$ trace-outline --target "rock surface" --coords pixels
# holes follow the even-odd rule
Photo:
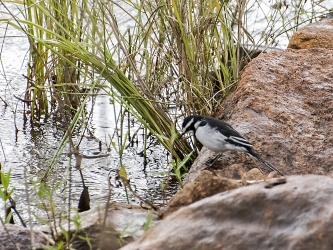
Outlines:
[[[31,233],[30,229],[21,226],[10,224],[5,224],[5,227],[3,226],[0,227],[0,250],[7,250],[28,249],[33,249],[31,241]],[[47,239],[48,237],[41,232],[37,230],[33,230],[34,249],[42,249],[42,245],[46,246],[49,245]]]
[[[261,157],[274,165],[286,175],[307,174],[333,175],[333,126],[333,51],[325,49],[293,50],[288,48],[286,51],[266,53],[252,60],[245,68],[237,88],[221,105],[222,109],[218,112],[217,116],[230,124],[241,134],[254,145],[254,149]],[[211,169],[224,169],[234,164],[242,164],[247,170],[257,167],[267,172],[263,166],[242,152],[226,152]],[[186,183],[193,181],[197,174],[205,167],[204,163],[215,154],[203,147],[184,181]],[[225,178],[233,178],[225,173]]]
[[[175,194],[169,202],[166,210],[164,211],[163,216],[164,217],[177,210],[182,207],[186,206],[202,199],[216,194],[222,192],[240,187],[240,183],[234,180],[219,177],[215,176],[209,171],[205,170],[200,173],[193,182],[186,185]]]
[[[245,186],[253,184],[260,182],[261,182],[267,179],[268,177],[265,176],[259,169],[255,168],[253,168],[242,176],[242,178],[241,182],[243,186]]]
[[[139,239],[120,249],[123,250],[150,250],[154,249],[165,250],[200,250],[217,250],[254,249],[263,250],[272,249],[295,250],[311,250],[315,249],[328,250],[333,249],[333,201],[332,197],[333,189],[333,179],[325,176],[307,175],[309,176],[287,176],[287,183],[269,187],[265,182],[258,184],[239,188],[212,196],[180,209],[167,217],[149,230]]]
[[[109,250],[116,250],[141,236],[144,232],[144,225],[148,220],[148,214],[150,211],[143,209],[139,206],[119,203],[112,203],[105,214],[105,206],[101,206],[94,209],[93,210],[80,213],[80,229],[77,236],[89,237],[92,249]],[[81,239],[77,238],[71,246],[73,248],[77,250],[87,250],[91,249],[86,241]],[[38,229],[44,232],[48,232],[50,230],[46,225]],[[73,234],[76,229],[75,224],[71,223],[70,230]],[[152,220],[151,224],[152,226],[157,219],[157,215],[152,214]],[[65,222],[62,227],[68,230],[68,226]],[[59,228],[57,232],[62,232]],[[106,214],[106,219],[104,219]]]
[[[288,48],[297,49],[321,48],[333,50],[333,19],[324,19],[324,20],[310,24],[302,28],[295,32],[289,42]]]

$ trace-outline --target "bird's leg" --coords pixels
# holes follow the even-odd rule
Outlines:
[[[205,164],[207,167],[203,170],[206,170],[213,166],[214,163],[221,157],[223,153],[221,152],[217,154],[213,159],[209,159]]]

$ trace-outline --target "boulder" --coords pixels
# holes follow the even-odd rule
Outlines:
[[[123,250],[150,250],[154,249],[165,250],[215,250],[256,249],[260,250],[275,249],[310,250],[314,249],[329,250],[333,249],[333,201],[332,197],[333,189],[333,179],[325,176],[306,175],[308,176],[288,176],[281,182],[274,182],[270,183],[264,182],[255,185],[247,186],[217,194],[182,208],[167,217],[151,228],[140,238],[120,249]]]
[[[104,250],[116,250],[134,240],[143,234],[145,229],[145,224],[148,227],[154,224],[158,217],[156,214],[137,205],[133,205],[118,203],[115,202],[110,204],[108,209],[106,211],[106,206],[100,206],[89,211],[83,212],[78,214],[79,229],[72,221],[70,224],[70,232],[78,234],[71,246],[73,249],[80,250],[99,249]],[[50,230],[48,226],[41,226],[38,230],[50,234]],[[68,232],[68,223],[63,222],[62,227]],[[80,237],[89,238],[92,249],[89,245],[88,242]],[[58,225],[57,231],[60,233],[62,232]],[[60,239],[64,237],[59,234]]]
[[[297,49],[321,48],[333,50],[333,18],[328,19],[323,19],[322,21],[313,23],[306,26],[300,29],[294,33],[289,42],[288,48]]]
[[[289,49],[282,51],[262,54],[253,60],[245,67],[236,90],[226,98],[215,116],[227,122],[254,145],[254,150],[264,159],[274,165],[286,175],[307,174],[332,175],[333,171],[333,122],[333,51],[326,49],[308,49],[298,50]],[[256,167],[268,173],[267,169],[244,153],[240,152],[226,152],[210,169],[224,169],[234,164],[240,164],[247,170]],[[215,154],[204,147],[183,182],[187,183],[193,181],[200,171],[205,168],[204,163]],[[226,170],[224,178],[233,178]]]
[[[204,170],[199,174],[193,182],[186,185],[181,189],[173,196],[169,202],[167,207],[163,214],[163,218],[168,215],[182,207],[186,206],[202,199],[216,194],[222,192],[240,187],[240,183],[234,180],[219,177],[213,175],[210,171]]]
[[[0,250],[6,250],[29,249],[42,249],[42,246],[48,246],[50,242],[53,243],[53,240],[49,239],[45,234],[40,231],[36,230],[31,231],[31,230],[18,225],[10,224],[5,224],[0,227]],[[31,240],[33,236],[33,245]]]
[[[265,176],[259,169],[255,168],[253,168],[242,176],[242,178],[241,182],[243,186],[254,184],[260,182],[261,182],[267,179],[268,177]]]

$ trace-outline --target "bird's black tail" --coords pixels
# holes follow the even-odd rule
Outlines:
[[[278,172],[282,177],[283,175],[278,169],[268,162],[263,160],[260,156],[253,151],[251,150],[250,150],[246,152],[248,153],[248,154],[256,159],[264,165],[273,171],[274,171]]]

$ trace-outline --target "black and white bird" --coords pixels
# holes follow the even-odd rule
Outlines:
[[[278,172],[282,177],[283,175],[279,170],[269,163],[265,161],[257,154],[253,150],[253,145],[244,138],[234,129],[229,124],[217,119],[210,117],[197,115],[193,115],[185,118],[182,125],[182,131],[181,136],[188,132],[193,132],[196,138],[202,145],[215,152],[218,152],[217,156],[209,162],[208,167],[212,166],[221,156],[225,151],[238,151],[245,152],[263,164],[271,170]]]

